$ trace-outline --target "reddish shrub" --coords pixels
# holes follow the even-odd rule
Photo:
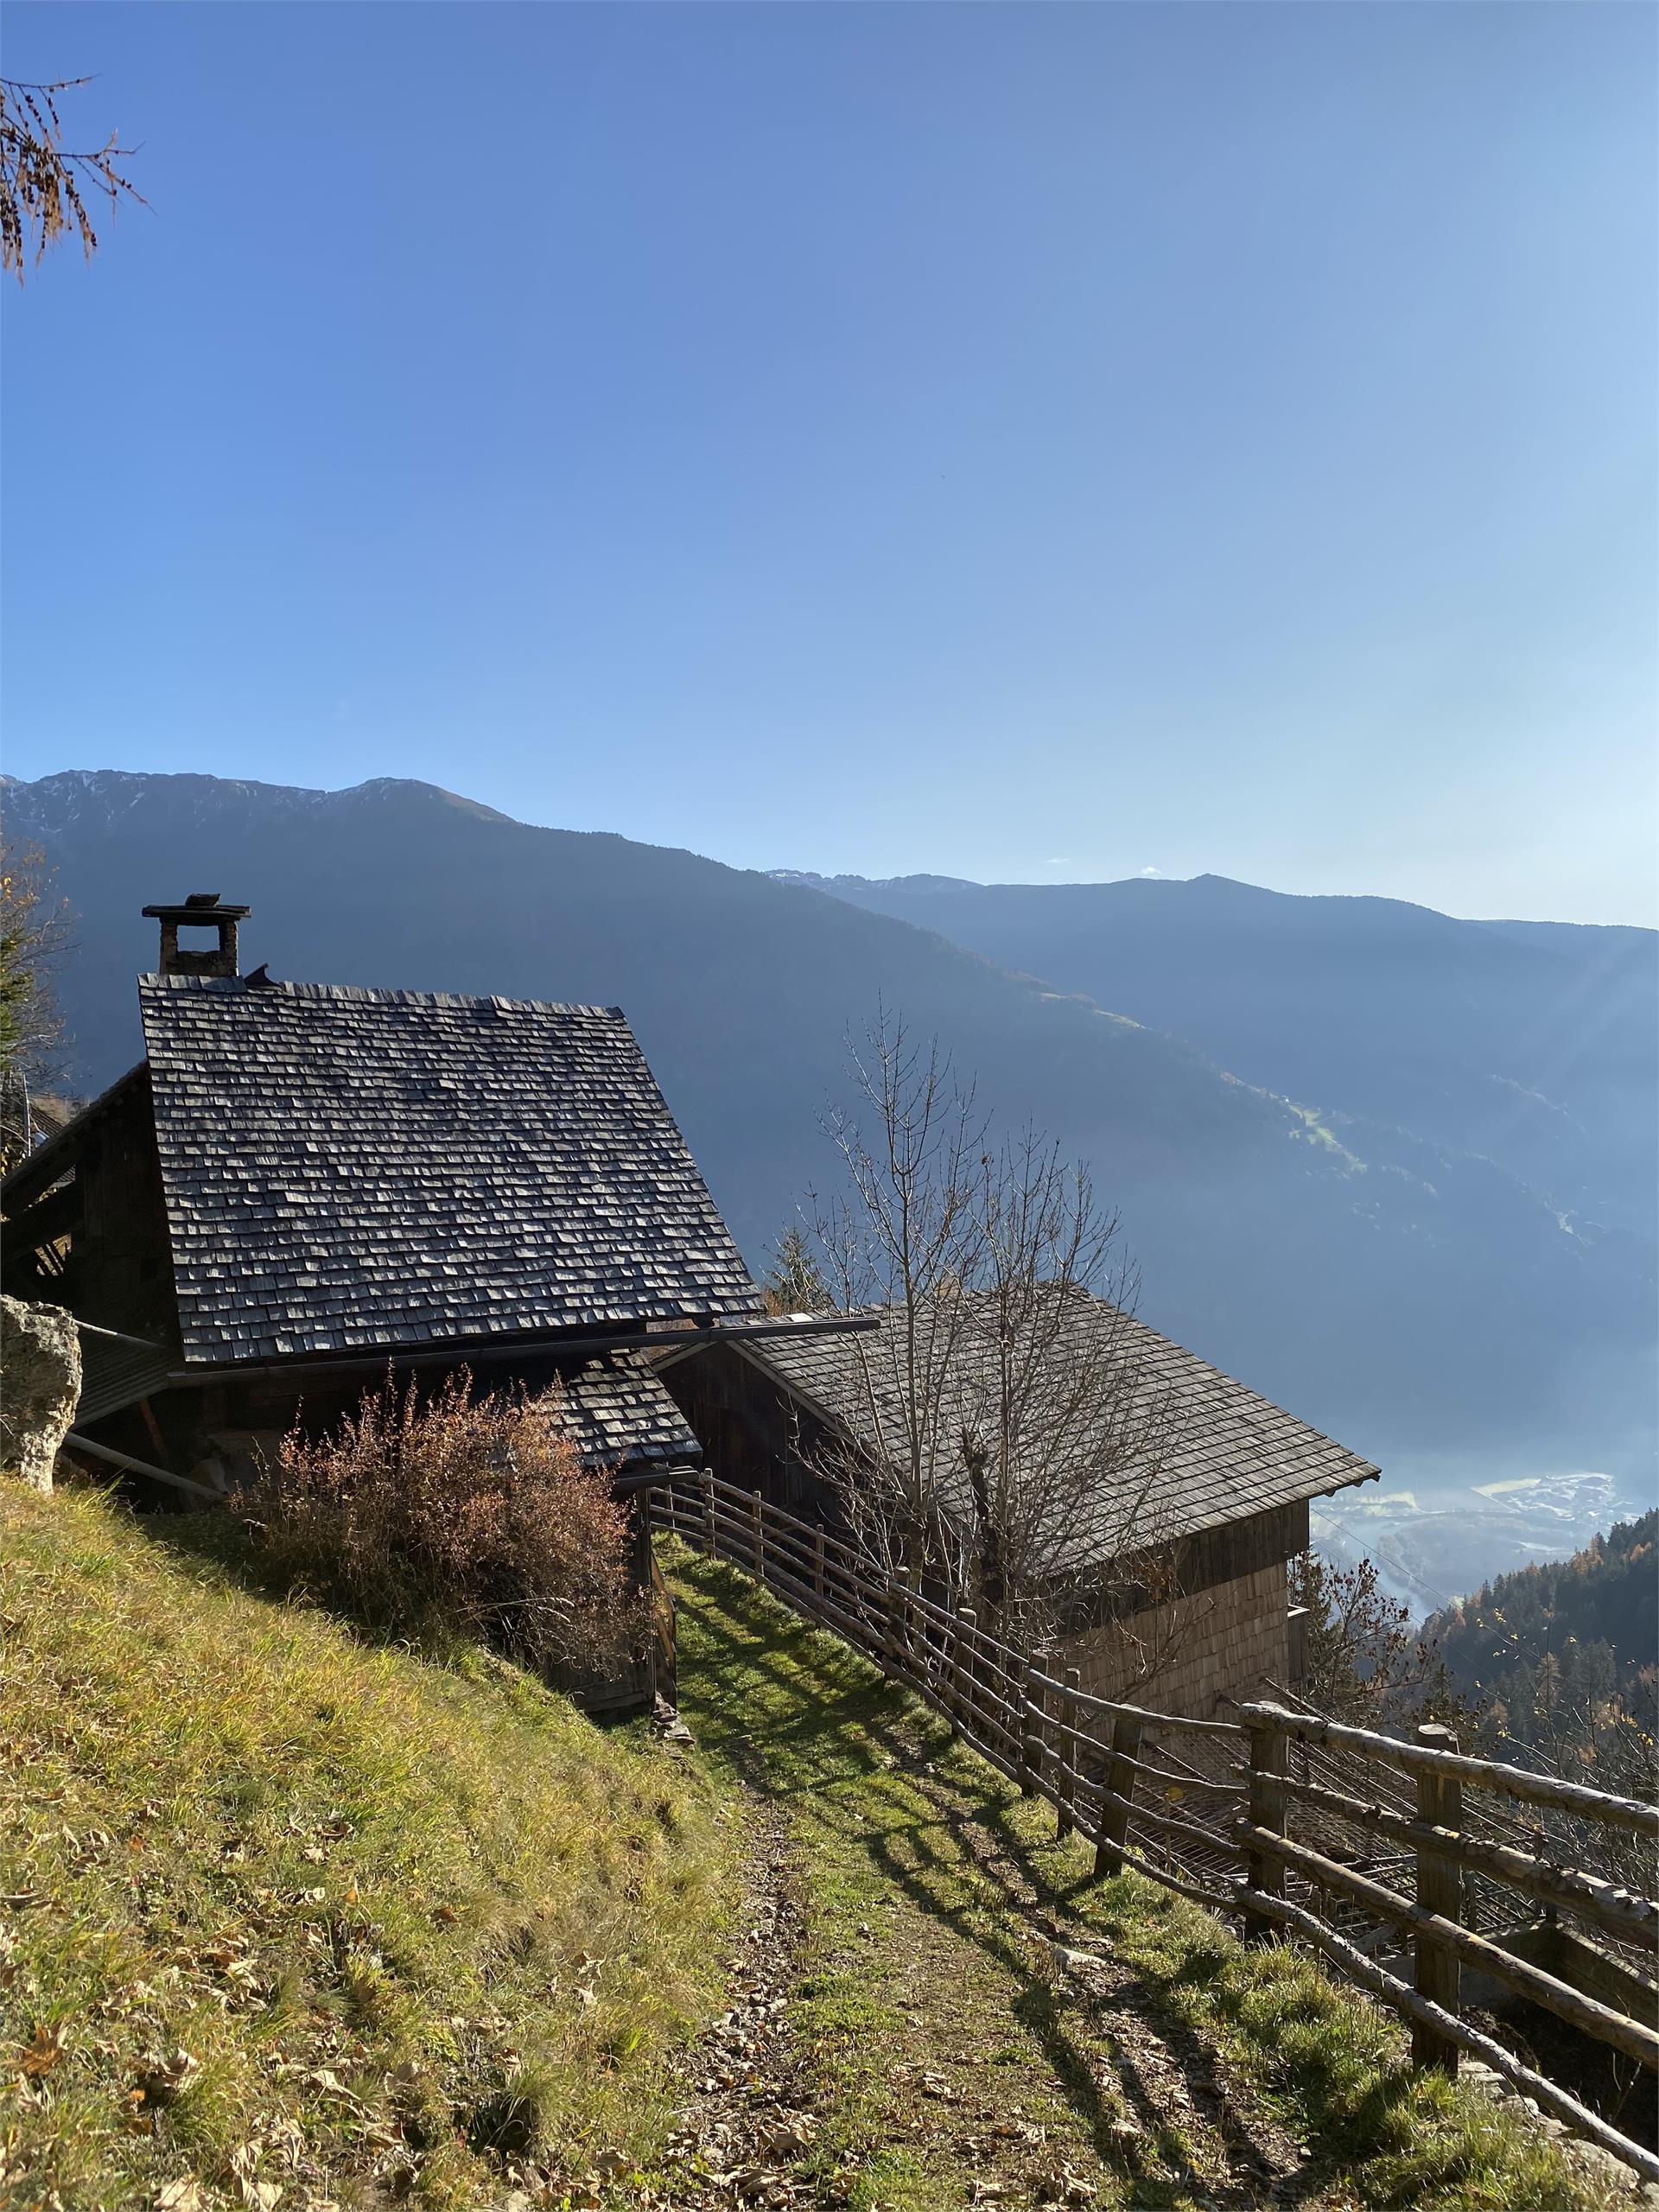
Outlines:
[[[561,1423],[560,1392],[470,1400],[471,1376],[461,1370],[426,1398],[411,1382],[401,1392],[390,1376],[329,1439],[313,1443],[296,1427],[245,1502],[245,1514],[264,1554],[282,1573],[352,1611],[380,1632],[438,1644],[458,1638],[481,1640],[532,1667],[619,1674],[641,1646],[649,1618],[644,1601],[628,1587],[626,1511],[612,1499],[607,1473],[583,1465]]]

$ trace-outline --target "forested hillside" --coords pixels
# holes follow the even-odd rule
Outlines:
[[[1559,1756],[1563,1751],[1590,1750],[1622,1720],[1651,1737],[1656,1723],[1656,1685],[1659,1681],[1659,1510],[1617,1527],[1567,1560],[1533,1565],[1489,1583],[1476,1595],[1433,1618],[1425,1630],[1456,1687],[1483,1707],[1488,1726],[1515,1741]]]

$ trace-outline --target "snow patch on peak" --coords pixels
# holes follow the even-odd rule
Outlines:
[[[50,836],[72,827],[111,825],[148,799],[200,822],[257,809],[264,817],[306,815],[340,804],[426,804],[453,809],[483,820],[508,823],[513,818],[431,784],[413,779],[378,778],[334,791],[189,772],[164,773],[74,768],[29,781],[3,779],[4,802],[13,834]]]

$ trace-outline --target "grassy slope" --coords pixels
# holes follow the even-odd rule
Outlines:
[[[503,2164],[486,2145],[533,2128],[542,2157],[580,2172],[601,2145],[650,2149],[664,2114],[655,2059],[712,2005],[730,1886],[731,1829],[700,1771],[631,1735],[598,1733],[563,1702],[486,1661],[450,1669],[359,1643],[327,1618],[250,1596],[205,1560],[146,1537],[124,1513],[82,1494],[43,1500],[0,1484],[0,2204],[146,2207],[194,2177],[207,2203],[382,2202],[371,2177],[430,2204],[477,2204],[501,2195]]]
[[[734,1573],[680,1555],[682,1699],[704,1750],[790,1808],[803,1859],[810,1938],[795,2013],[829,2117],[817,2154],[821,2175],[838,2177],[854,2202],[932,2208],[997,2184],[1029,2204],[1034,2183],[1073,2174],[1097,2189],[1102,2204],[1365,2206],[1562,2212],[1608,2201],[1603,2185],[1575,2176],[1559,2152],[1474,2094],[1407,2070],[1405,2036],[1394,2021],[1286,1948],[1246,1949],[1210,1916],[1131,1875],[1096,1885],[1090,1850],[1055,1841],[1050,1809],[1022,1800],[922,1707],[836,1640],[807,1629]],[[1097,1972],[1058,1974],[1046,1931],[1105,1955]]]
[[[448,1669],[358,1643],[327,1617],[270,1602],[90,1497],[42,1500],[0,1486],[0,2203],[9,2208],[383,2203],[401,2192],[432,2206],[499,2203],[515,2121],[536,2132],[537,2163],[579,2174],[613,2144],[651,2164],[671,2103],[663,2060],[715,2005],[734,1900],[733,1781],[751,1783],[790,1813],[811,1932],[792,2012],[823,2122],[809,2161],[826,2202],[930,2208],[998,2183],[1023,2203],[1044,2178],[1086,2177],[1104,2204],[1486,2207],[1564,2212],[1599,2203],[1551,2148],[1442,2082],[1409,2079],[1395,2026],[1286,1952],[1245,1953],[1210,1919],[1132,1878],[1094,1885],[1083,1853],[854,1654],[795,1622],[737,1575],[683,1560],[683,1687],[705,1760],[671,1759],[627,1732],[602,1735],[510,1670],[481,1661]],[[1099,1972],[1056,1977],[1047,1933],[1102,1950]]]

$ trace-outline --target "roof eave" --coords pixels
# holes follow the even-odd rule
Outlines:
[[[260,1354],[244,1359],[185,1359],[181,1368],[167,1378],[174,1388],[261,1376],[302,1376],[321,1370],[383,1370],[389,1364],[403,1367],[505,1359],[531,1351],[558,1357],[584,1357],[618,1350],[659,1351],[672,1345],[671,1358],[652,1361],[658,1370],[710,1343],[738,1341],[761,1328],[787,1332],[788,1324],[753,1324],[734,1317],[734,1325],[720,1319],[683,1332],[637,1327],[618,1330],[531,1331],[443,1339],[413,1345],[397,1342],[274,1356]]]
[[[7,1174],[0,1185],[0,1211],[10,1212],[17,1206],[25,1206],[71,1169],[79,1146],[92,1126],[149,1075],[149,1060],[143,1059],[86,1106],[42,1145],[39,1146]]]

